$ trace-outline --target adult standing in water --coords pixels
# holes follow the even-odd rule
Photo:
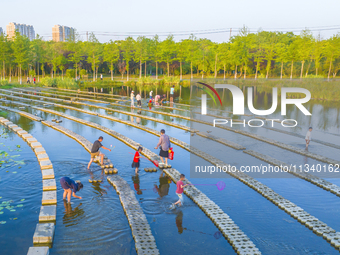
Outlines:
[[[174,99],[174,89],[175,91],[174,86],[175,88],[174,84],[170,90],[170,102],[172,103]]]
[[[151,99],[152,99],[153,93],[152,89],[149,94],[150,98]]]
[[[60,183],[63,189],[64,189],[63,198],[65,200],[67,195],[67,199],[70,204],[71,200],[71,194],[75,197],[79,199],[82,199],[82,197],[76,195],[76,192],[81,191],[79,190],[83,188],[83,184],[79,181],[74,181],[68,177],[63,177],[60,179]]]
[[[131,108],[134,108],[134,92],[132,89],[130,97],[131,99]]]
[[[102,148],[111,152],[111,149],[105,147],[100,143],[103,141],[103,137],[101,135],[93,144],[91,151],[91,159],[88,165],[87,169],[89,169],[93,161],[96,156],[100,156],[101,160],[101,165],[103,165],[104,154],[103,154],[98,150],[101,148]]]
[[[165,134],[165,130],[163,129],[159,132],[161,132],[161,137],[160,135],[159,141],[155,148],[156,149],[160,148],[160,152],[159,155],[163,164],[164,164],[163,156],[165,159],[165,163],[167,166],[168,155],[168,151],[171,145],[169,136]]]
[[[140,109],[141,105],[141,97],[139,93],[136,95],[137,104],[137,108],[138,106]]]

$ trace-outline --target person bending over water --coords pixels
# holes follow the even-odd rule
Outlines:
[[[83,184],[79,181],[74,181],[71,179],[67,177],[62,177],[60,180],[61,187],[64,189],[63,198],[65,200],[67,195],[67,198],[68,202],[71,202],[71,194],[73,190],[73,197],[75,197],[79,199],[82,199],[82,197],[76,195],[76,192],[81,191],[79,190],[83,188]]]
[[[96,156],[100,156],[101,160],[101,165],[103,165],[104,154],[103,154],[98,150],[101,148],[102,148],[111,152],[111,149],[109,149],[103,146],[101,143],[103,141],[103,137],[101,135],[93,144],[93,146],[91,150],[91,159],[88,165],[87,169],[89,169],[93,161]]]

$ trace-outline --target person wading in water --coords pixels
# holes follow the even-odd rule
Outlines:
[[[167,165],[168,156],[168,152],[171,145],[170,142],[169,136],[167,135],[165,135],[165,130],[163,129],[159,132],[161,132],[161,137],[160,135],[159,141],[155,148],[156,149],[160,148],[160,152],[159,155],[161,158],[162,163],[164,164],[163,156],[165,159],[165,165]]]
[[[96,156],[100,156],[101,161],[101,165],[103,165],[104,154],[103,154],[98,150],[101,148],[102,148],[111,152],[111,149],[105,147],[100,143],[103,141],[103,137],[101,135],[93,144],[91,151],[91,159],[88,165],[87,169],[89,169],[93,161]]]

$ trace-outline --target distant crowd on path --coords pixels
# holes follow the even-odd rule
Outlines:
[[[27,76],[27,82],[26,80],[27,84],[29,84],[31,83],[29,76]],[[37,78],[33,77],[33,84],[36,84],[36,79]]]
[[[152,89],[149,93],[148,107],[152,107],[154,103],[155,106],[163,106],[163,105],[167,98],[165,94],[161,95],[163,96],[157,95],[153,98],[153,92]],[[131,108],[134,108],[135,106],[135,99],[136,97],[137,103],[137,107],[140,108],[142,107],[142,99],[140,94],[139,93],[135,96],[135,93],[132,89],[130,96],[131,104]],[[173,103],[174,99],[174,96],[175,86],[172,86],[170,90],[170,103]]]

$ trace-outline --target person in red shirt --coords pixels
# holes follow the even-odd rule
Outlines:
[[[178,195],[179,199],[178,201],[170,206],[170,209],[174,209],[175,208],[178,203],[180,207],[181,206],[184,204],[183,192],[183,188],[189,185],[187,184],[183,185],[183,180],[185,179],[185,175],[183,174],[180,175],[180,180],[178,181],[176,185],[177,187],[176,194]]]
[[[134,156],[134,158],[132,164],[132,168],[135,168],[135,173],[138,174],[140,163],[140,157],[141,159],[140,153],[141,153],[143,149],[142,147],[138,147],[138,148]]]

